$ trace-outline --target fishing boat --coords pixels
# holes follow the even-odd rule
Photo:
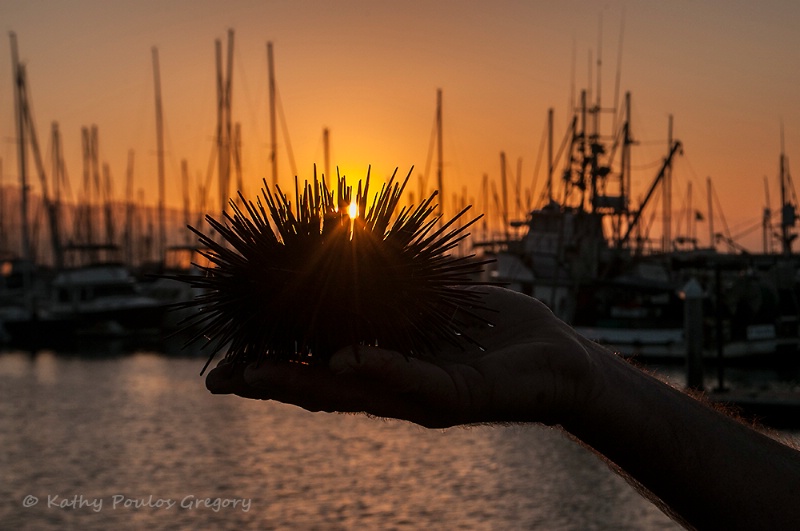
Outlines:
[[[525,220],[509,223],[521,235],[479,242],[478,246],[497,259],[490,276],[511,288],[536,297],[583,334],[626,355],[648,358],[685,359],[684,287],[691,279],[698,283],[703,293],[705,353],[707,357],[746,358],[784,351],[797,355],[800,306],[800,260],[790,251],[797,211],[786,199],[794,196],[781,154],[781,253],[752,254],[737,246],[729,253],[718,252],[715,247],[680,246],[685,241],[670,236],[670,183],[673,159],[682,151],[680,142],[672,140],[670,119],[669,148],[639,206],[631,206],[630,146],[634,143],[630,135],[630,96],[626,94],[625,113],[610,135],[601,135],[597,127],[600,102],[588,106],[585,91],[559,150],[561,163],[553,158],[552,111],[549,116],[549,139],[548,179],[540,207],[529,212]],[[660,192],[664,217],[661,240],[650,239],[641,223],[653,197]],[[558,191],[554,179],[559,163],[563,169]],[[765,225],[765,233],[772,237],[773,229]],[[717,233],[716,238],[731,239]]]
[[[525,220],[510,223],[520,236],[477,243],[497,260],[491,276],[496,280],[543,301],[561,318],[577,327],[587,336],[629,352],[672,349],[682,341],[680,282],[663,256],[647,247],[652,243],[638,231],[639,221],[655,190],[669,177],[674,157],[681,152],[681,143],[670,139],[668,151],[641,205],[635,209],[630,206],[631,159],[630,149],[634,142],[630,134],[630,93],[625,96],[625,115],[614,118],[613,133],[603,136],[599,130],[600,103],[589,105],[586,90],[581,94],[581,104],[572,119],[559,149],[560,162],[554,158],[553,111],[548,114],[548,177],[540,207],[529,212]],[[560,188],[555,181],[556,167],[562,166]]]

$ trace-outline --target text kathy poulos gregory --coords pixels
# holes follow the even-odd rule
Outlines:
[[[31,508],[40,504],[48,509],[87,509],[97,512],[107,509],[115,510],[128,509],[195,510],[210,510],[217,512],[224,510],[238,510],[246,513],[250,510],[252,498],[242,498],[204,497],[191,494],[178,498],[168,498],[151,495],[140,497],[136,497],[118,493],[108,497],[90,497],[79,494],[68,496],[57,494],[48,494],[44,500],[40,500],[37,496],[27,495],[22,501],[22,505],[27,508]]]

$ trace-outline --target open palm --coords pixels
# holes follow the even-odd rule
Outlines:
[[[466,331],[481,347],[460,348],[445,344],[437,354],[435,362],[406,357],[398,352],[372,347],[345,348],[333,355],[328,367],[317,367],[293,363],[267,361],[245,367],[230,365],[224,361],[208,375],[207,386],[214,393],[233,393],[247,398],[268,399],[294,404],[312,411],[364,412],[378,416],[404,419],[429,427],[443,427],[469,423],[534,421],[558,424],[591,397],[595,346],[579,336],[538,301],[524,295],[498,287],[480,287],[484,304],[493,310],[483,314],[493,325],[478,324]]]

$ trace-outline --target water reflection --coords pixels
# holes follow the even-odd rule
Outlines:
[[[293,528],[480,528],[614,529],[675,528],[674,524],[608,470],[602,462],[554,430],[531,426],[481,427],[436,431],[397,421],[385,421],[352,415],[312,414],[290,406],[208,394],[198,373],[203,361],[198,358],[174,358],[146,351],[110,357],[76,357],[47,352],[34,355],[11,353],[0,356],[0,441],[5,479],[0,490],[4,503],[0,517],[4,528],[50,528],[79,527],[87,529],[158,527]],[[77,508],[57,507],[59,502],[84,499],[87,503]],[[34,507],[22,507],[29,494],[40,499]],[[249,499],[248,511],[232,501]],[[88,503],[93,500],[103,501],[100,512]],[[48,496],[57,496],[48,507]]]

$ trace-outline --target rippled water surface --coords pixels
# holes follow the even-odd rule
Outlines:
[[[371,419],[362,416],[310,413],[291,406],[208,394],[198,373],[203,361],[142,352],[115,357],[64,356],[51,353],[0,353],[0,529],[194,529],[213,528],[244,529],[672,529],[678,527],[591,454],[556,431],[536,426],[486,427],[427,430],[408,423]]]

